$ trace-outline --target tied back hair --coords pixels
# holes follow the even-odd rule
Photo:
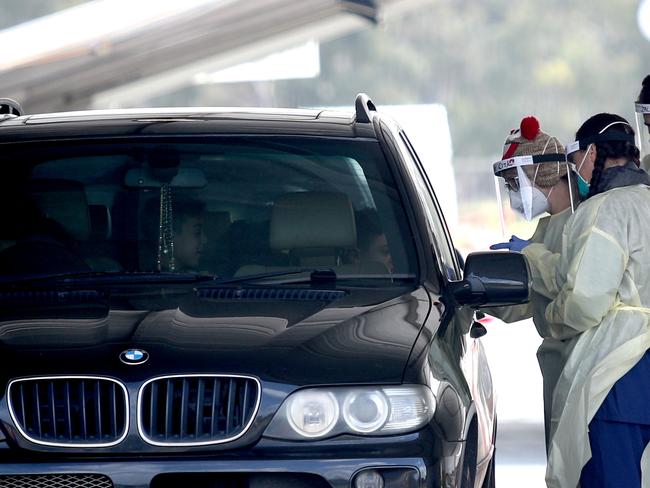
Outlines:
[[[634,162],[638,167],[640,163],[640,154],[639,150],[633,142],[625,141],[600,141],[593,143],[596,148],[596,158],[588,192],[587,199],[599,193],[600,182],[606,160],[624,158]],[[634,136],[634,131],[625,118],[618,115],[606,113],[601,113],[591,117],[583,123],[576,133],[576,140],[580,140],[597,135],[605,128],[604,134],[615,132],[622,132]]]
[[[650,104],[650,74],[643,79],[642,83],[642,87],[637,100],[637,103]]]

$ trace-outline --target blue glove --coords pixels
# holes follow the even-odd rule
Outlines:
[[[521,239],[514,235],[513,234],[508,242],[497,243],[490,246],[490,250],[507,249],[511,251],[521,252],[524,248],[530,244],[530,241],[528,240]]]

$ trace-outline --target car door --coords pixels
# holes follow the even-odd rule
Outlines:
[[[465,376],[471,395],[476,413],[477,425],[476,453],[478,465],[476,475],[477,484],[483,479],[488,462],[492,457],[495,431],[495,403],[493,383],[484,349],[479,338],[485,331],[473,311],[462,307],[457,313],[449,327],[456,327],[460,329],[457,334],[450,330],[452,342],[458,342],[451,348],[459,351],[460,366]],[[442,213],[431,184],[422,164],[405,133],[401,131],[400,138],[417,172],[416,176],[420,179],[420,192],[426,205],[429,209],[428,213],[436,238],[436,250],[441,274],[444,280],[456,281],[461,279],[460,263]]]

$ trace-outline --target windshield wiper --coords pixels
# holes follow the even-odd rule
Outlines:
[[[226,284],[241,283],[252,281],[262,281],[273,278],[282,278],[271,282],[274,284],[294,284],[301,283],[322,284],[333,283],[348,280],[388,280],[392,282],[412,281],[417,277],[413,274],[397,274],[393,273],[379,274],[338,274],[331,268],[300,268],[296,269],[263,273],[216,280],[206,285],[202,285],[200,288],[218,286]],[[289,277],[293,275],[302,275],[304,276]],[[306,272],[310,274],[305,276]]]
[[[411,282],[415,280],[416,276],[413,274],[392,274],[388,273],[384,274],[338,274],[332,279],[323,278],[311,276],[303,276],[292,278],[288,278],[272,282],[275,284],[324,283],[332,282],[343,283],[347,286],[354,284],[355,281],[359,283],[366,281],[388,281],[392,283],[405,282]]]
[[[294,275],[299,274],[310,273],[309,276],[302,277],[290,281],[295,283],[300,282],[331,282],[336,281],[337,277],[336,273],[330,268],[299,268],[295,269],[247,275],[223,279],[218,279],[207,286],[247,282],[248,281],[256,281],[279,277]]]
[[[174,284],[193,283],[205,281],[215,281],[217,277],[210,275],[201,275],[196,273],[176,272],[140,272],[118,271],[90,271],[84,272],[45,274],[13,275],[0,277],[0,286],[48,283],[54,283],[58,285],[81,285],[126,284]]]

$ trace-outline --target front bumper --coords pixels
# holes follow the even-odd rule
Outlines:
[[[355,475],[365,469],[374,468],[382,474],[386,487],[414,488],[436,486],[424,461],[417,458],[370,458],[366,459],[340,459],[335,461],[307,459],[277,462],[273,460],[255,461],[215,461],[205,460],[177,461],[173,460],[65,463],[35,463],[3,465],[0,469],[0,486],[75,486],[91,488],[109,486],[116,488],[167,488],[173,486],[185,486],[195,488],[341,488],[353,486]],[[87,477],[81,475],[103,475],[89,481]],[[42,475],[57,475],[53,479]]]
[[[373,470],[381,475],[385,488],[416,488],[454,486],[462,443],[443,443],[430,429],[426,428],[417,433],[380,439],[365,439],[344,438],[312,443],[295,443],[263,439],[252,448],[232,452],[183,454],[164,457],[158,456],[119,455],[84,457],[30,455],[24,451],[7,457],[0,455],[0,486],[23,486],[33,488],[60,486],[79,488],[313,488],[344,488],[355,487],[355,479],[365,470]],[[88,474],[96,475],[88,481]]]

